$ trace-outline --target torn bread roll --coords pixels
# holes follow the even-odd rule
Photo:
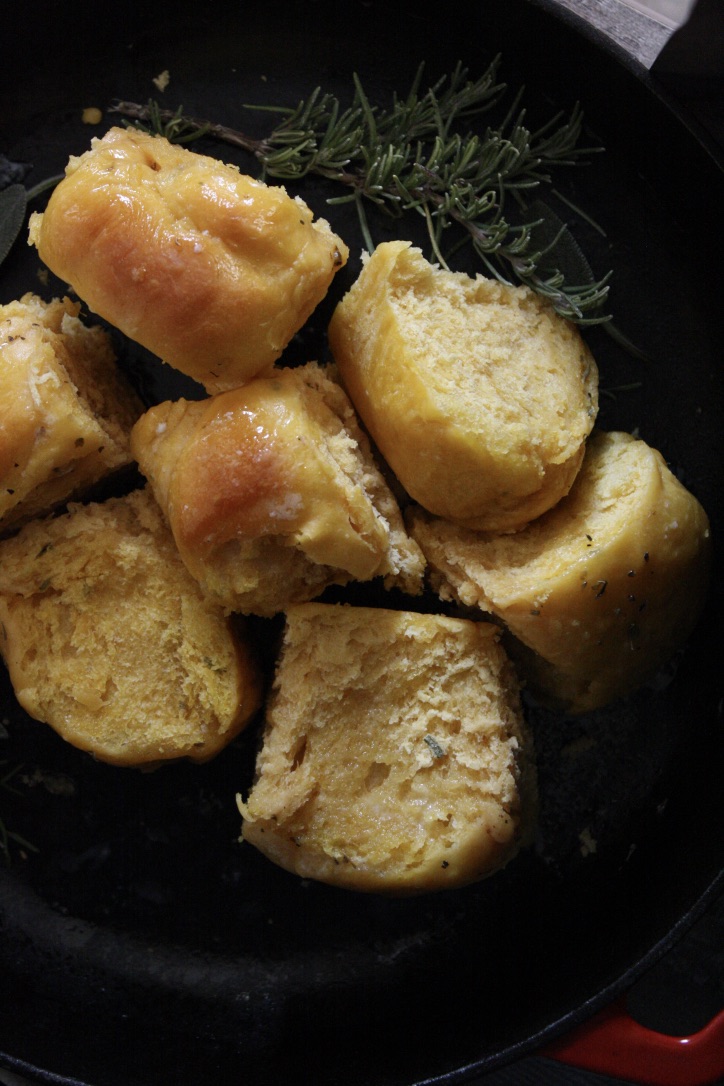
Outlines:
[[[130,445],[166,516],[184,563],[209,595],[231,611],[270,616],[292,604],[316,597],[327,585],[384,578],[385,585],[418,595],[423,589],[424,562],[420,550],[407,536],[397,503],[376,465],[350,404],[339,384],[314,362],[299,368],[278,369],[272,377],[259,377],[240,388],[205,400],[166,402],[152,408],[135,424]]]
[[[131,464],[128,434],[143,410],[143,405],[117,368],[109,337],[100,327],[89,327],[79,319],[80,306],[66,298],[46,302],[31,293],[0,307],[0,534],[5,534],[29,519],[47,513],[119,469]]]
[[[277,864],[298,875],[352,890],[398,894],[453,888],[478,880],[503,867],[530,838],[535,819],[536,787],[531,742],[522,717],[515,674],[498,641],[498,630],[491,624],[402,611],[309,603],[290,609],[253,786],[241,808],[244,838]]]
[[[581,464],[586,439],[593,426],[598,407],[596,363],[577,330],[531,290],[436,268],[407,242],[381,243],[364,263],[362,273],[334,311],[329,330],[330,346],[345,386],[366,428],[407,492],[429,512],[480,530],[514,531],[553,506],[568,491]]]
[[[336,273],[346,262],[348,250],[323,219],[315,221],[304,201],[240,173],[237,168],[134,129],[112,128],[83,155],[72,157],[45,210],[30,217],[30,238],[45,265],[70,285],[92,310],[211,392],[232,388],[270,367],[324,297]]]
[[[261,704],[261,674],[242,630],[206,599],[183,565],[151,492],[143,490],[102,503],[72,505],[66,515],[30,523],[16,536],[0,544],[0,651],[6,662],[17,699],[29,715],[52,726],[67,742],[114,765],[151,767],[182,757],[200,763],[214,756],[240,732]]]
[[[676,479],[657,450],[627,434],[598,432],[591,437],[582,469],[569,495],[554,509],[517,534],[497,536],[472,532],[418,510],[409,513],[408,527],[426,555],[432,583],[442,598],[477,606],[501,620],[520,643],[515,656],[521,674],[541,699],[572,713],[588,712],[632,691],[665,664],[691,633],[703,609],[709,574],[711,544],[708,517],[696,498]]]

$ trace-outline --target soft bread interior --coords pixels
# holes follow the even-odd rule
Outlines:
[[[515,675],[491,625],[406,612],[309,603],[290,609],[254,787],[242,808],[244,837],[276,862],[298,874],[355,889],[400,893],[453,887],[485,876],[508,861],[527,837],[533,819],[534,791],[530,742],[522,718]]]
[[[256,664],[245,639],[218,607],[206,601],[178,557],[174,543],[150,492],[137,490],[126,497],[88,506],[71,506],[69,513],[48,521],[35,521],[0,546],[0,644],[18,700],[30,715],[51,725],[68,741],[104,761],[120,765],[152,765],[182,756],[201,762],[214,755],[239,732],[259,705],[261,686]]]
[[[629,434],[597,432],[590,440],[584,464],[571,492],[553,510],[513,535],[468,532],[419,510],[410,514],[409,527],[426,555],[435,589],[445,598],[454,598],[497,616],[530,652],[521,655],[519,663],[530,684],[547,699],[574,712],[589,711],[633,689],[668,660],[690,633],[701,612],[708,582],[711,544],[708,519],[699,502],[673,475],[658,452]]]
[[[48,302],[28,293],[22,299],[0,306],[0,533],[47,512],[114,471],[131,463],[128,433],[144,407],[119,372],[107,334],[101,328],[86,326],[78,316],[80,306],[67,299]]]

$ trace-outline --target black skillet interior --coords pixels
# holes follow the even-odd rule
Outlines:
[[[720,597],[716,576],[709,612],[674,668],[629,700],[588,718],[562,718],[529,704],[540,764],[541,814],[537,844],[500,874],[476,887],[410,901],[361,896],[294,879],[239,844],[234,796],[250,779],[256,736],[254,728],[208,767],[174,766],[146,775],[95,764],[19,711],[2,670],[0,758],[20,767],[17,793],[2,793],[3,816],[38,852],[15,850],[0,878],[0,1064],[41,1070],[43,1080],[104,1086],[297,1083],[397,1086],[431,1080],[462,1081],[470,1068],[488,1068],[524,1053],[610,999],[674,938],[712,893],[721,864]],[[242,102],[294,104],[318,85],[347,97],[355,71],[376,103],[406,92],[423,58],[430,81],[462,61],[475,78],[499,52],[502,78],[513,88],[523,84],[531,121],[582,102],[588,123],[587,141],[607,149],[558,181],[570,200],[591,214],[606,236],[572,211],[574,228],[597,274],[614,268],[611,304],[619,328],[650,357],[641,363],[598,328],[587,333],[602,373],[601,427],[634,430],[663,453],[710,513],[717,541],[721,534],[721,333],[714,254],[721,233],[722,175],[711,155],[637,67],[546,4],[509,0],[463,3],[431,17],[415,4],[302,2],[228,5],[207,0],[204,6],[158,5],[108,12],[91,3],[25,5],[3,60],[1,152],[32,166],[27,185],[57,172],[99,132],[80,123],[83,108],[152,97],[235,127],[261,131],[269,118],[241,110]],[[324,331],[331,307],[354,276],[362,243],[352,214],[325,205],[328,189],[308,181],[299,192],[349,240],[355,258],[283,360],[326,358]],[[118,340],[119,355],[150,401],[189,391],[143,352]],[[20,242],[0,275],[0,302],[34,289],[50,297],[62,284],[40,284],[35,253]],[[259,623],[259,639],[272,650],[279,624]],[[255,163],[240,152],[215,151],[253,173]],[[400,226],[375,220],[378,241],[394,235]],[[171,82],[161,94],[151,80],[166,69]]]

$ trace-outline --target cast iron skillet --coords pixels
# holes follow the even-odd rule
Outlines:
[[[249,783],[256,736],[255,728],[208,767],[175,766],[146,775],[95,764],[19,711],[3,670],[0,691],[4,729],[0,756],[22,766],[18,795],[2,795],[6,819],[36,847],[0,873],[0,1062],[46,1081],[101,1086],[298,1083],[394,1086],[457,1081],[522,1055],[581,1020],[622,990],[682,931],[716,891],[721,862],[720,591],[717,562],[708,613],[687,648],[658,681],[606,712],[571,720],[528,706],[536,733],[542,793],[540,827],[536,845],[494,878],[465,890],[405,901],[362,896],[297,880],[239,844],[234,794]],[[640,363],[599,329],[588,335],[603,374],[601,427],[634,430],[661,451],[710,513],[717,544],[721,534],[721,347],[715,251],[721,235],[722,175],[711,152],[639,68],[545,4],[508,0],[456,4],[431,16],[415,4],[306,2],[226,5],[209,0],[202,6],[152,5],[128,12],[88,3],[25,4],[5,42],[2,78],[3,152],[34,165],[26,184],[62,170],[69,154],[83,151],[93,133],[79,121],[83,108],[158,95],[151,79],[167,68],[171,80],[163,102],[248,130],[267,122],[241,111],[241,102],[294,103],[318,84],[345,97],[355,70],[376,101],[405,93],[422,58],[431,80],[462,61],[474,77],[500,51],[503,77],[514,88],[524,83],[531,120],[582,101],[592,143],[608,149],[559,182],[569,197],[593,216],[606,235],[574,215],[574,227],[597,274],[615,268],[611,305],[618,325],[651,359]],[[2,302],[33,288],[50,297],[63,284],[38,281],[36,255],[21,242],[0,275]],[[186,391],[147,355],[118,341],[120,356],[149,401]],[[331,307],[356,273],[356,257],[284,361],[326,357],[324,331]],[[327,190],[311,181],[300,189],[317,214],[328,214],[357,255],[362,245],[353,217],[325,206]],[[252,172],[253,162],[226,149],[218,152]],[[260,623],[259,638],[273,644],[276,626]],[[378,240],[394,235],[395,226],[375,222]]]

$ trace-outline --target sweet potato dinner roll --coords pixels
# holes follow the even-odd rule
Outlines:
[[[334,312],[329,331],[330,344],[344,384],[372,438],[408,493],[428,511],[478,530],[514,531],[555,504],[569,489],[581,464],[585,442],[597,414],[597,366],[577,330],[531,290],[438,269],[405,241],[380,244],[365,262],[361,275]]]
[[[144,406],[118,372],[108,336],[101,328],[85,326],[78,317],[80,306],[65,298],[47,303],[31,293],[0,307],[0,534],[5,534],[29,518],[49,512],[110,473],[131,463],[129,432]]]
[[[497,536],[470,532],[419,511],[410,514],[410,529],[426,554],[433,584],[443,598],[478,606],[502,620],[524,648],[516,660],[523,675],[541,698],[574,713],[589,711],[633,690],[663,665],[690,634],[702,610],[708,579],[711,541],[707,516],[697,500],[668,469],[660,453],[626,433],[596,433],[590,440],[584,464],[571,492],[557,507],[517,534]]]
[[[373,460],[369,447],[343,389],[316,363],[276,371],[273,377],[258,377],[245,386],[205,400],[166,402],[150,409],[133,427],[132,450],[166,514],[184,563],[207,592],[229,610],[268,616],[318,595],[327,585],[384,578],[385,584],[417,595],[422,591],[424,564],[419,548],[408,538],[398,505]]]
[[[169,143],[166,139],[130,129],[112,128],[83,155],[72,157],[43,214],[31,216],[30,237],[44,263],[71,286],[92,310],[211,392],[231,388],[270,368],[327,292],[334,275],[345,263],[349,251],[324,220],[313,221],[312,211],[300,199],[241,174],[237,168]]]
[[[483,878],[507,863],[530,838],[536,810],[535,771],[531,743],[522,717],[515,674],[492,624],[393,610],[308,603],[290,609],[252,789],[245,803],[239,800],[244,838],[277,864],[298,875],[354,890],[401,894],[452,888]]]
[[[153,766],[182,756],[201,763],[216,754],[244,727],[260,704],[261,686],[257,667],[241,631],[204,597],[178,557],[173,541],[150,491],[137,491],[101,504],[74,505],[60,518],[34,521],[0,545],[0,646],[17,698],[29,715],[52,726],[65,740],[105,762],[127,766]]]

